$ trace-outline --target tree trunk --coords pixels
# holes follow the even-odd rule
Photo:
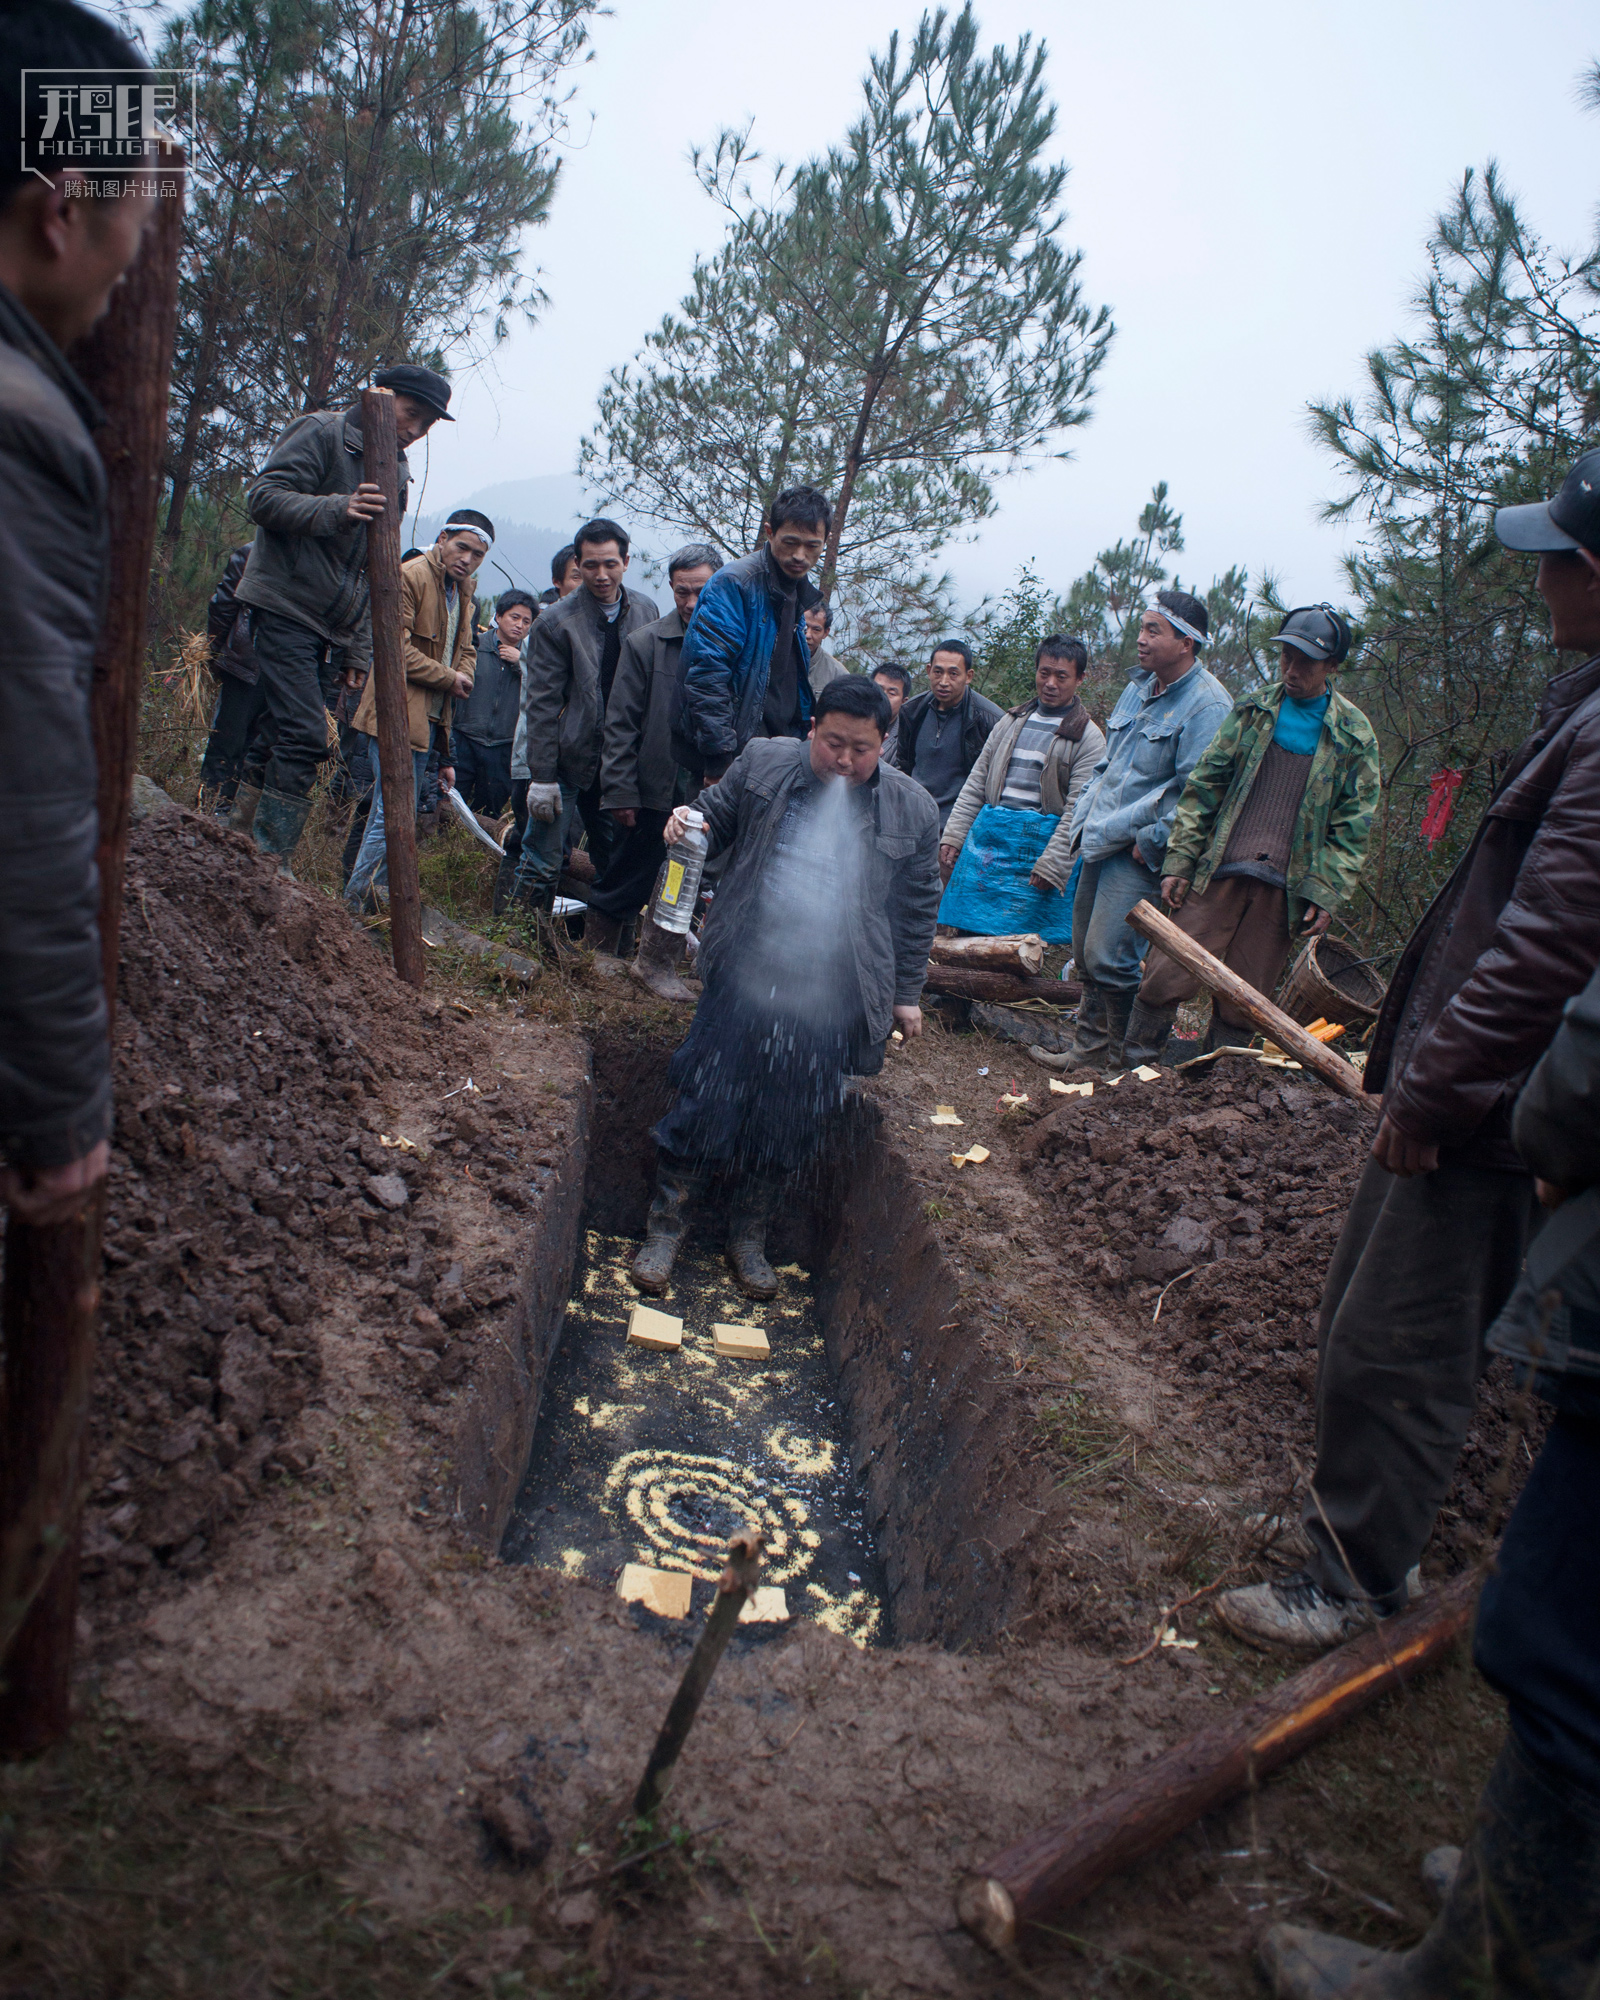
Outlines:
[[[1188,970],[1210,992],[1224,996],[1280,1047],[1344,1095],[1362,1103],[1370,1103],[1361,1073],[1323,1044],[1193,939],[1146,900],[1139,900],[1127,917],[1128,924]]]
[[[997,937],[936,937],[930,951],[930,958],[935,963],[1010,972],[1033,976],[1040,972],[1045,949],[1043,937],[1031,933]]]
[[[85,1469],[84,1433],[92,1374],[105,1194],[103,1182],[70,1221],[38,1229],[10,1216],[6,1230],[4,1293],[5,1377],[0,1409],[0,1634],[15,1633],[5,1657],[5,1686],[0,1691],[0,1758],[31,1758],[61,1739],[68,1727]],[[97,439],[108,476],[109,589],[95,660],[90,714],[98,773],[99,928],[110,1032],[114,1022],[120,920],[152,562],[163,461],[182,234],[182,200],[162,197],[133,266],[99,325],[72,353],[74,366],[109,418]]]
[[[948,967],[934,963],[929,966],[924,988],[930,992],[1000,1004],[1015,1004],[1025,1000],[1042,1000],[1058,1006],[1075,1006],[1082,997],[1081,984],[1005,972]]]
[[[420,991],[426,982],[416,841],[415,795],[402,634],[400,570],[401,533],[398,502],[397,435],[393,391],[369,387],[361,395],[365,480],[383,487],[385,512],[367,527],[367,558],[372,630],[373,677],[384,818],[393,963],[401,978]]]
[[[959,1919],[974,1936],[998,1952],[1010,1953],[1023,1926],[1042,1923],[1088,1894],[1108,1877],[1151,1854],[1201,1815],[1224,1804],[1315,1743],[1380,1696],[1441,1659],[1468,1630],[1480,1576],[1468,1571],[1453,1579],[1413,1611],[1389,1620],[1299,1671],[1234,1714],[1211,1724],[1064,1817],[1012,1846],[962,1884],[957,1894]]]

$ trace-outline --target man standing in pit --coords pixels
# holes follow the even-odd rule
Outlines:
[[[928,667],[929,689],[906,702],[897,719],[896,758],[899,769],[922,784],[935,800],[942,828],[992,731],[1002,719],[1003,711],[974,688],[972,652],[964,641],[952,638],[940,642],[933,650]]]
[[[671,722],[683,636],[706,584],[724,563],[711,545],[697,542],[675,552],[666,566],[674,606],[663,617],[632,632],[624,644],[607,708],[601,774],[601,803],[623,832],[605,871],[590,890],[584,940],[607,957],[617,955],[626,928],[650,894],[662,861],[662,829],[679,796],[679,768],[672,750]],[[633,972],[657,997],[685,1002],[695,997],[673,970],[682,941],[647,921]]]
[[[805,738],[810,727],[814,702],[804,618],[821,598],[807,576],[823,553],[831,520],[831,504],[818,489],[802,486],[780,493],[772,505],[762,548],[723,567],[707,585],[682,646],[673,726],[675,755],[696,785],[717,782],[749,741],[757,737]]]
[[[1157,897],[1168,839],[1183,787],[1233,703],[1223,684],[1197,663],[1209,629],[1205,603],[1186,591],[1165,588],[1141,618],[1137,639],[1138,666],[1108,720],[1108,747],[1079,798],[1069,837],[1083,864],[1072,910],[1073,953],[1083,989],[1071,1048],[1058,1054],[1030,1046],[1029,1057],[1051,1069],[1123,1068],[1126,1032],[1142,976],[1145,941],[1125,921],[1136,901]]]
[[[890,712],[883,692],[862,677],[842,676],[823,688],[808,739],[756,739],[699,799],[713,856],[726,850],[729,860],[704,930],[699,959],[704,988],[691,1030],[669,1067],[678,1098],[657,1127],[658,1180],[645,1243],[632,1265],[633,1281],[646,1293],[664,1292],[694,1203],[717,1170],[735,1174],[726,1252],[741,1290],[753,1298],[772,1298],[779,1286],[766,1256],[766,1231],[786,1177],[811,1158],[842,1099],[845,1075],[877,1072],[893,1028],[909,1039],[921,1033],[920,999],[940,898],[937,810],[923,789],[879,760]],[[681,810],[666,824],[667,843],[683,837]]]
[[[1352,896],[1363,865],[1380,786],[1379,747],[1368,717],[1329,684],[1350,649],[1350,627],[1331,606],[1324,604],[1290,611],[1278,636],[1283,664],[1279,684],[1242,695],[1196,765],[1181,796],[1162,868],[1161,893],[1183,931],[1270,999],[1295,937],[1325,933],[1335,908]],[[1126,1034],[1125,1059],[1130,1064],[1159,1062],[1180,1004],[1198,994],[1199,982],[1166,953],[1150,952]],[[1206,1048],[1250,1041],[1255,1026],[1217,993]]]
[[[574,812],[581,816],[596,876],[604,873],[613,841],[613,824],[601,810],[599,782],[606,710],[623,644],[630,634],[658,618],[654,600],[624,586],[631,551],[628,534],[614,521],[600,517],[582,526],[573,540],[581,586],[543,611],[533,631],[524,678],[523,706],[529,823],[522,840],[513,900],[547,915],[551,910]]]
[[[232,825],[251,832],[258,848],[277,857],[284,874],[305,826],[318,767],[329,753],[327,714],[342,675],[354,686],[365,682],[372,653],[366,565],[367,525],[385,511],[382,489],[363,480],[363,440],[358,406],[301,415],[285,431],[247,494],[247,509],[258,531],[236,596],[250,611],[250,634],[270,719],[271,749],[258,787],[247,778],[240,783]],[[406,363],[376,372],[372,381],[395,392],[399,509],[405,511],[409,471],[405,450],[448,414],[450,383],[430,368]]]
[[[0,12],[0,122],[9,148],[0,159],[0,781],[0,1199],[21,1219],[38,1225],[69,1220],[108,1171],[112,1084],[98,918],[96,763],[90,722],[90,693],[109,570],[105,472],[91,432],[104,416],[64,356],[102,316],[156,206],[132,181],[93,182],[45,157],[24,133],[23,78],[44,69],[109,89],[149,75],[140,55],[107,21],[74,5],[25,0]]]
[[[1534,732],[1513,755],[1466,853],[1409,940],[1380,1012],[1365,1072],[1368,1088],[1382,1093],[1383,1116],[1335,1251],[1320,1307],[1316,1462],[1301,1516],[1313,1559],[1298,1576],[1224,1593],[1217,1614],[1236,1634],[1260,1645],[1319,1651],[1404,1606],[1408,1575],[1420,1561],[1472,1418],[1487,1329],[1508,1298],[1522,1265],[1534,1217],[1534,1182],[1511,1140],[1511,1117],[1529,1070],[1553,1039],[1566,1002],[1584,987],[1600,958],[1600,450],[1581,457],[1552,501],[1499,510],[1495,530],[1507,548],[1539,553],[1537,587],[1550,612],[1553,646],[1588,656],[1548,682]]]

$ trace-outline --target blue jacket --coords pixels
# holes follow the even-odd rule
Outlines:
[[[1072,825],[1072,840],[1087,863],[1139,846],[1146,865],[1159,873],[1178,802],[1192,770],[1234,704],[1225,686],[1198,663],[1163,691],[1152,673],[1135,671],[1107,723],[1107,747],[1080,795]]]
[[[680,655],[672,731],[674,750],[681,765],[697,773],[709,766],[725,767],[751,739],[761,734],[770,663],[779,628],[779,586],[766,547],[721,568],[706,584],[685,635]],[[810,657],[803,624],[806,608],[822,601],[814,584],[800,579],[795,626],[801,664],[797,676],[802,722],[808,725],[811,712]]]

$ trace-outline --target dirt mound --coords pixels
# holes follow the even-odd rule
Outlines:
[[[106,1241],[107,1274],[93,1422],[98,1486],[86,1526],[86,1574],[129,1592],[153,1566],[188,1572],[205,1565],[212,1536],[269,1476],[308,1471],[309,1451],[293,1441],[293,1420],[322,1379],[319,1324],[348,1294],[354,1315],[382,1325],[423,1401],[461,1377],[476,1321],[512,1296],[511,1265],[471,1227],[459,1199],[440,1200],[446,1173],[465,1174],[495,1205],[523,1211],[552,1159],[527,1132],[526,1106],[491,1076],[488,1040],[455,1010],[402,988],[382,955],[329,900],[284,881],[246,844],[200,816],[164,811],[134,832],[129,859],[116,1039],[117,1120]],[[404,1146],[395,1108],[421,1092],[440,1108],[436,1116],[406,1115]],[[478,1089],[454,1094],[478,1065]]]
[[[1052,1196],[1064,1224],[1088,1249],[1081,1271],[1142,1326],[1145,1352],[1160,1353],[1201,1390],[1202,1432],[1248,1487],[1266,1495],[1292,1484],[1295,1459],[1309,1473],[1313,1460],[1318,1303],[1331,1256],[1371,1144],[1373,1115],[1332,1092],[1243,1058],[1224,1057],[1195,1071],[1165,1071],[1156,1083],[1097,1084],[1093,1097],[1063,1099],[1023,1137],[1018,1160],[1037,1191]],[[1455,1563],[1478,1553],[1496,1474],[1517,1449],[1522,1412],[1502,1363],[1486,1381],[1458,1475],[1435,1535],[1435,1549]]]

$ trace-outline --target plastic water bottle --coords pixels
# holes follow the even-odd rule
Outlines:
[[[669,848],[658,882],[650,913],[652,921],[663,930],[681,935],[689,932],[707,857],[709,844],[703,814],[695,808],[685,808],[686,831],[683,838]]]

